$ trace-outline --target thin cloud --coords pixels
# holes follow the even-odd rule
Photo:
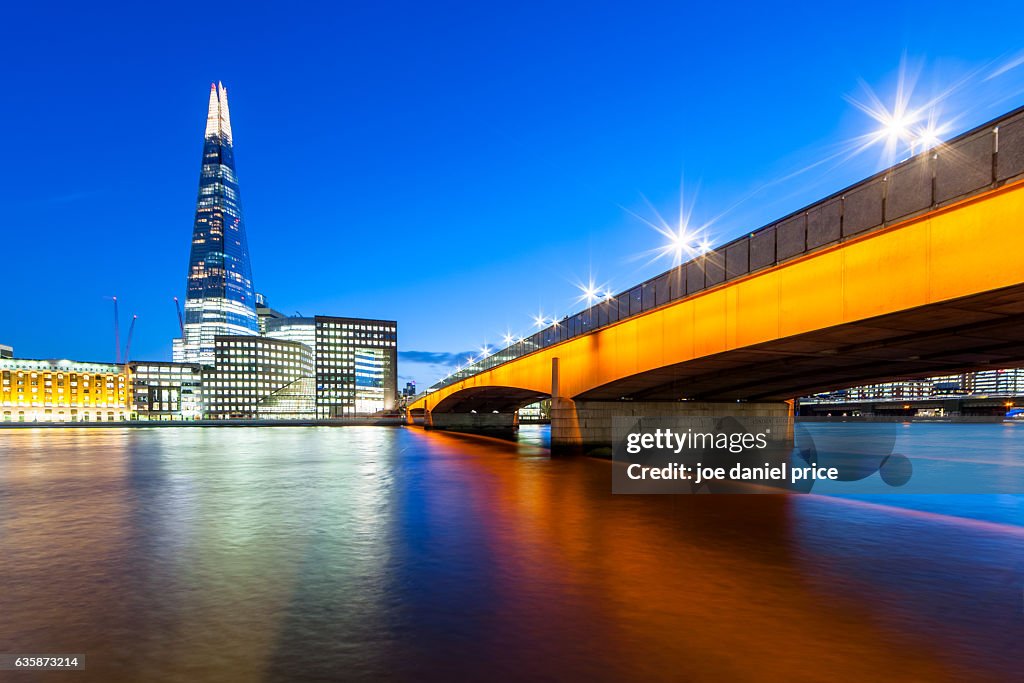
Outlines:
[[[420,351],[400,351],[398,354],[400,360],[418,363],[444,365],[448,366],[455,365],[465,362],[466,358],[475,355],[476,351],[467,351],[459,353]]]

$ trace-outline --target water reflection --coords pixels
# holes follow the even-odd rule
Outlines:
[[[1020,601],[1024,562],[1018,497],[972,497],[973,521],[963,519],[955,501],[917,501],[913,511],[897,501],[759,496],[611,496],[609,462],[546,457],[544,430],[525,428],[519,444],[399,428],[342,428],[18,430],[0,433],[0,580],[5,591],[0,614],[0,651],[86,652],[88,669],[75,680],[113,681],[442,679],[741,680],[935,680],[1004,679],[1012,674],[1024,631]]]

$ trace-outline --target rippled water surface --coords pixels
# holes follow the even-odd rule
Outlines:
[[[519,444],[403,429],[371,427],[285,428],[25,429],[0,431],[0,652],[85,653],[86,672],[0,674],[0,680],[32,681],[553,680],[1018,680],[1024,641],[1024,508],[1020,496],[878,496],[868,499],[766,496],[611,496],[609,462],[584,458],[549,460],[541,428],[524,428]],[[1009,439],[997,424],[970,436],[995,448],[1024,448],[1024,436]],[[956,438],[958,424],[903,448],[918,456]]]

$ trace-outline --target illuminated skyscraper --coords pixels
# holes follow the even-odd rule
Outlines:
[[[188,275],[183,338],[174,340],[173,357],[176,362],[213,364],[215,357],[215,337],[219,335],[257,335],[259,331],[248,249],[233,155],[233,143],[226,87],[219,83],[211,85],[198,197],[195,215]]]

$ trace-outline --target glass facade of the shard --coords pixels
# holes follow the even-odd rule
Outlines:
[[[215,356],[215,337],[219,335],[258,335],[259,331],[250,261],[233,154],[233,143],[226,87],[212,83],[211,89],[197,204],[195,214],[187,283],[183,337],[174,341],[174,361],[213,364]]]

